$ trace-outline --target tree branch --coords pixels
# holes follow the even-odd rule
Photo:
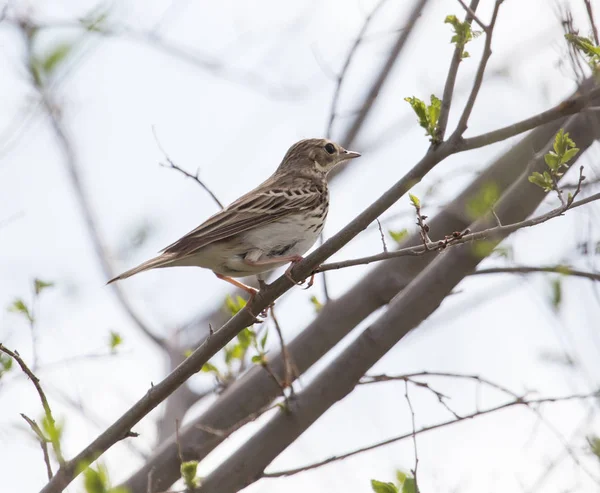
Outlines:
[[[18,353],[7,348],[0,342],[0,351],[3,352],[14,359],[19,365],[21,369],[29,378],[33,384],[39,397],[43,407],[45,416],[51,429],[56,431],[56,423],[46,396],[41,386],[40,381],[34,373],[30,369]],[[54,452],[61,467],[65,464],[65,461],[61,449],[60,442],[53,437],[50,437]]]
[[[380,261],[403,256],[416,256],[425,254],[432,251],[436,251],[469,242],[484,240],[497,235],[507,235],[521,229],[537,225],[564,214],[567,210],[581,206],[600,199],[600,192],[586,198],[568,205],[558,207],[544,214],[530,219],[507,225],[493,227],[474,233],[464,234],[459,238],[455,239],[451,237],[446,238],[447,242],[443,241],[433,241],[424,245],[416,246],[345,261],[335,262],[321,265],[314,272],[322,272],[360,265],[365,265],[373,262]]]
[[[459,121],[451,139],[457,139],[462,136],[464,132],[467,128],[468,122],[483,81],[484,76],[488,61],[492,53],[491,47],[492,37],[500,7],[504,0],[496,0],[490,23],[485,32],[486,39],[482,56],[477,71],[471,92]]]
[[[464,46],[457,42],[454,51],[444,88],[440,113],[438,119],[437,129],[436,130],[435,141],[439,143],[443,142],[444,138],[451,106],[457,74],[462,58]],[[467,11],[464,22],[470,26],[474,17],[474,13],[478,6],[480,0],[471,0],[471,4]]]
[[[568,276],[579,277],[593,281],[600,281],[600,273],[589,272],[573,269],[568,266],[556,265],[558,266],[541,266],[537,267],[533,266],[503,267],[498,267],[479,269],[470,274],[473,275],[483,275],[505,273],[527,274],[534,273],[555,273]]]
[[[466,415],[461,416],[433,425],[423,427],[417,430],[407,433],[363,447],[356,449],[352,451],[301,467],[269,473],[264,473],[261,477],[268,478],[286,477],[317,468],[369,451],[400,441],[411,438],[420,434],[452,425],[462,421],[469,420],[494,413],[503,410],[519,406],[531,406],[543,404],[595,398],[599,396],[600,392],[595,392],[590,394],[575,394],[567,396],[532,399],[515,398],[514,400]]]

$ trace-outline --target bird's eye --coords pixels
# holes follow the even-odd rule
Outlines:
[[[336,153],[335,152],[335,147],[333,144],[329,143],[325,145],[324,148],[325,149],[327,153],[332,154]]]

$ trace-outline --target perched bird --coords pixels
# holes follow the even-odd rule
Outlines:
[[[327,139],[306,139],[295,143],[288,151],[274,174],[260,185],[205,221],[199,226],[163,250],[160,255],[112,279],[109,283],[126,278],[143,271],[155,268],[182,266],[198,266],[212,270],[216,276],[248,292],[253,300],[257,290],[232,278],[257,275],[261,284],[265,273],[291,262],[286,274],[291,279],[289,272],[294,264],[303,259],[302,255],[314,244],[322,230],[328,212],[329,196],[326,178],[329,171],[345,160],[359,157],[360,153],[349,151]]]

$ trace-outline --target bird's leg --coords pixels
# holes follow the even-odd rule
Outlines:
[[[216,277],[229,283],[247,292],[250,296],[246,304],[248,308],[249,313],[255,318],[258,323],[262,322],[250,309],[249,304],[250,306],[255,297],[258,292],[258,290],[239,281],[233,278],[219,274],[215,272]],[[264,314],[268,310],[267,306],[260,315]]]
[[[299,282],[293,279],[291,275],[291,271],[296,264],[304,259],[301,255],[290,255],[288,256],[284,256],[274,257],[262,260],[252,261],[244,258],[244,263],[251,266],[263,266],[267,265],[283,263],[287,262],[291,262],[291,265],[285,270],[284,274],[290,281],[297,285],[302,286],[304,281]],[[312,274],[309,282],[306,289],[312,286],[314,279],[314,274]]]

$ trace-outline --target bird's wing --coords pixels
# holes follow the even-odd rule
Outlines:
[[[326,191],[322,186],[313,182],[305,181],[292,186],[278,187],[275,182],[268,180],[252,191],[238,199],[226,208],[211,217],[195,229],[161,251],[179,256],[186,256],[211,243],[222,240],[252,228],[264,225],[291,214],[316,207]]]

